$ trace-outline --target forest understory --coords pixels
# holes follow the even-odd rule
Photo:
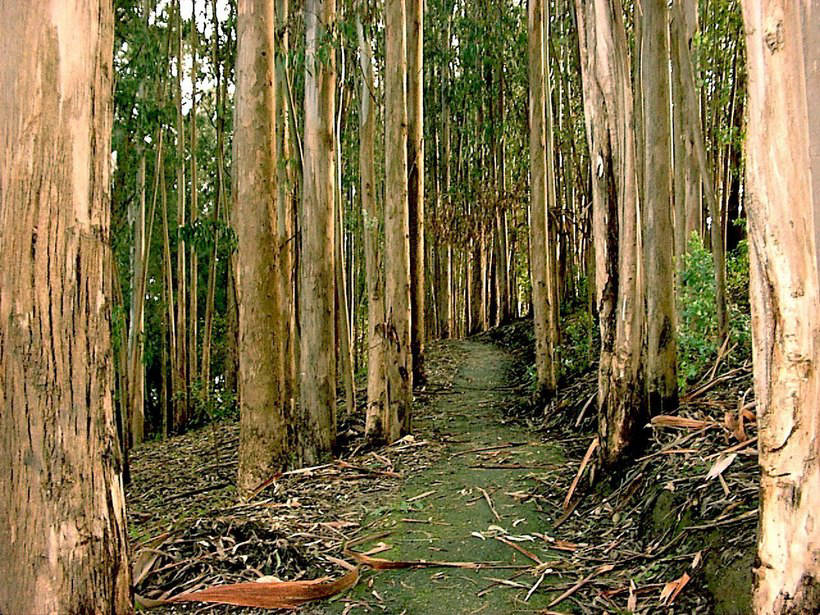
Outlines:
[[[410,435],[387,447],[366,447],[359,417],[342,420],[339,453],[327,463],[274,477],[247,502],[239,503],[235,488],[239,423],[229,419],[178,437],[137,447],[132,456],[132,482],[128,495],[130,536],[136,591],[143,603],[213,586],[264,579],[295,580],[341,576],[345,571],[327,556],[345,559],[345,544],[356,541],[358,551],[374,548],[381,558],[410,562],[435,560],[476,564],[475,569],[445,566],[390,570],[363,570],[355,589],[303,608],[306,613],[657,613],[750,613],[752,566],[755,545],[759,478],[754,421],[749,422],[750,366],[725,368],[713,363],[688,391],[676,417],[656,417],[646,429],[650,441],[644,455],[619,476],[595,476],[594,439],[596,369],[591,365],[565,380],[548,408],[532,404],[527,369],[533,358],[531,323],[523,320],[464,341],[442,341],[429,346],[427,386],[415,392],[416,422]],[[159,607],[155,612],[230,613],[271,612],[232,606],[193,603]]]

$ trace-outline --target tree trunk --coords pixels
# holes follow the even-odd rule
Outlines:
[[[297,456],[300,462],[307,465],[314,463],[335,445],[336,429],[336,393],[337,373],[335,352],[334,217],[335,153],[334,124],[335,88],[335,53],[324,50],[334,29],[336,0],[306,0],[304,10],[306,43],[304,121],[302,241],[301,274],[299,309],[301,343],[300,358],[300,417],[296,426],[298,442]]]
[[[0,230],[0,388],[4,406],[0,415],[0,448],[5,474],[0,486],[0,613],[130,613],[130,582],[120,452],[114,418],[110,303],[112,262],[109,241],[109,223],[113,21],[111,3],[92,0],[50,1],[0,4],[0,37],[4,60],[0,64]]]
[[[548,123],[550,115],[547,110],[549,91],[545,40],[545,9],[543,0],[530,0],[528,7],[529,93],[530,165],[530,191],[531,213],[530,238],[532,297],[535,330],[536,350],[537,393],[540,400],[546,400],[554,394],[557,385],[556,376],[553,331],[555,330],[553,305],[554,297],[548,213],[551,201],[554,197],[554,187],[550,187],[552,176],[550,166],[552,154]]]
[[[190,215],[191,226],[195,225],[199,215],[198,204],[197,134],[197,111],[198,33],[196,19],[197,0],[191,0],[192,11],[191,24],[191,46],[192,60],[190,76],[192,86],[191,109],[189,113],[190,131],[190,174],[191,178]],[[196,242],[190,245],[189,270],[189,287],[190,299],[188,349],[187,353],[188,363],[187,370],[191,384],[200,379],[197,346],[198,348],[198,258]],[[199,396],[206,396],[201,389],[198,389]],[[200,388],[206,384],[199,381]]]
[[[576,0],[576,4],[587,138],[592,164],[592,225],[594,243],[595,277],[596,298],[601,340],[598,380],[598,428],[600,443],[600,461],[610,467],[640,447],[647,410],[643,399],[642,338],[643,311],[638,214],[638,188],[632,95],[626,37],[620,6],[607,0]]]
[[[406,39],[407,61],[408,181],[409,230],[410,252],[411,334],[413,381],[417,386],[424,382],[425,304],[424,172],[423,123],[423,14],[424,0],[406,0]]]
[[[179,388],[177,392],[179,399],[176,405],[177,413],[174,418],[174,427],[177,432],[184,430],[189,418],[189,396],[187,338],[187,324],[186,295],[187,289],[186,276],[186,245],[182,230],[186,223],[185,172],[185,133],[182,106],[182,79],[183,69],[182,46],[182,24],[180,0],[177,0],[176,10],[177,46],[176,116],[177,144],[177,183],[176,187],[177,199],[177,297],[176,305],[177,309],[176,321],[177,329],[177,364]]]
[[[362,24],[361,15],[357,15],[357,28],[361,74],[359,125],[360,144],[359,153],[359,171],[361,184],[368,304],[367,364],[368,368],[366,421],[365,434],[369,441],[380,442],[388,439],[384,429],[387,424],[385,379],[384,298],[383,252],[380,244],[383,225],[383,209],[377,196],[375,166],[375,123],[374,102],[378,100],[374,77],[370,23]]]
[[[285,402],[283,398],[284,368],[283,340],[280,336],[282,317],[280,310],[279,249],[277,244],[275,130],[275,108],[274,63],[275,59],[273,3],[268,0],[240,0],[238,5],[235,164],[237,182],[236,211],[238,246],[239,372],[240,428],[238,487],[241,494],[249,496],[253,489],[285,466],[289,453]]]
[[[277,242],[280,247],[280,297],[283,329],[280,333],[284,342],[285,362],[285,383],[284,398],[292,415],[295,411],[296,397],[295,381],[298,376],[295,346],[295,306],[293,289],[295,282],[293,275],[294,254],[296,242],[294,235],[292,149],[290,124],[292,120],[287,99],[289,52],[289,17],[290,13],[289,0],[276,0],[275,15],[277,24],[276,87],[277,96],[276,101],[278,122],[276,122],[277,168]]]
[[[128,346],[128,403],[129,439],[123,444],[129,448],[144,441],[145,410],[145,369],[143,360],[145,331],[143,304],[144,300],[144,289],[142,283],[143,271],[146,266],[145,217],[146,187],[146,163],[144,150],[140,157],[137,179],[139,190],[139,199],[134,201],[129,208],[129,223],[133,230],[131,248],[131,289]]]
[[[820,94],[820,23],[817,18],[820,2],[812,0],[802,2],[747,0],[743,6],[748,55],[749,99],[747,162],[754,372],[758,414],[761,476],[760,523],[754,604],[759,615],[817,613],[820,609],[820,509],[816,503],[820,487],[820,416],[817,405],[820,394],[820,168],[820,120],[812,110]]]
[[[676,331],[676,316],[674,292],[674,231],[672,222],[670,104],[668,67],[669,55],[667,32],[668,9],[666,0],[646,0],[643,4],[643,29],[640,62],[641,87],[643,92],[644,160],[643,194],[644,216],[644,256],[646,277],[647,335],[646,381],[650,414],[661,414],[677,408]]]
[[[385,0],[385,167],[386,171],[385,226],[385,245],[391,248],[385,250],[385,308],[386,418],[384,429],[386,440],[391,442],[410,430],[410,414],[412,399],[412,359],[410,345],[411,338],[410,259],[407,157],[407,106],[405,80],[407,69],[405,38],[405,0]]]

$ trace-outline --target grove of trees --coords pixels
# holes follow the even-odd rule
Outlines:
[[[809,613],[820,604],[820,126],[812,109],[820,90],[820,0],[426,0],[0,0],[0,457],[5,463],[0,493],[0,613],[126,613],[132,610],[124,492],[130,451],[148,439],[164,439],[238,414],[240,428],[237,492],[244,499],[277,472],[321,463],[335,454],[339,428],[360,418],[369,445],[390,444],[413,430],[413,392],[425,383],[425,349],[431,340],[464,337],[525,317],[533,320],[532,401],[548,415],[559,411],[551,402],[570,372],[558,347],[576,339],[562,318],[579,314],[597,363],[597,466],[615,476],[642,453],[650,417],[675,413],[693,362],[737,346],[744,332],[728,287],[727,254],[749,244],[751,331],[762,473],[754,609],[761,614]],[[685,265],[691,251],[705,247],[711,255],[714,321],[693,340],[686,336]]]

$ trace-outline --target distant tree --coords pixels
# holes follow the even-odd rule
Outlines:
[[[99,0],[45,0],[37,2],[0,2],[0,135],[0,398],[0,452],[4,473],[0,486],[0,612],[8,614],[73,613],[130,613],[130,583],[120,453],[115,427],[112,391],[110,202],[113,19],[111,3]]]

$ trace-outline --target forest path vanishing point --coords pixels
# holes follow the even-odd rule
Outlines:
[[[487,562],[487,566],[478,570],[455,568],[429,568],[365,572],[355,589],[321,608],[316,613],[366,612],[350,605],[358,600],[372,612],[441,615],[480,613],[492,615],[531,611],[546,607],[555,592],[534,591],[526,601],[529,590],[540,578],[532,573],[535,562],[514,547],[519,547],[546,564],[557,556],[537,534],[548,534],[549,522],[562,511],[539,511],[535,502],[522,502],[539,475],[545,475],[563,460],[558,447],[538,441],[537,432],[504,418],[503,406],[521,393],[509,384],[513,356],[496,346],[476,341],[445,342],[462,356],[452,387],[440,390],[434,376],[428,386],[434,392],[426,404],[417,409],[413,429],[414,438],[443,444],[440,457],[429,467],[411,475],[385,501],[375,502],[363,525],[372,524],[369,533],[391,532],[388,536],[357,547],[361,552],[382,541],[393,548],[375,556],[393,560],[434,560],[454,562]],[[556,577],[548,574],[540,587],[545,589],[550,578],[554,584]]]

